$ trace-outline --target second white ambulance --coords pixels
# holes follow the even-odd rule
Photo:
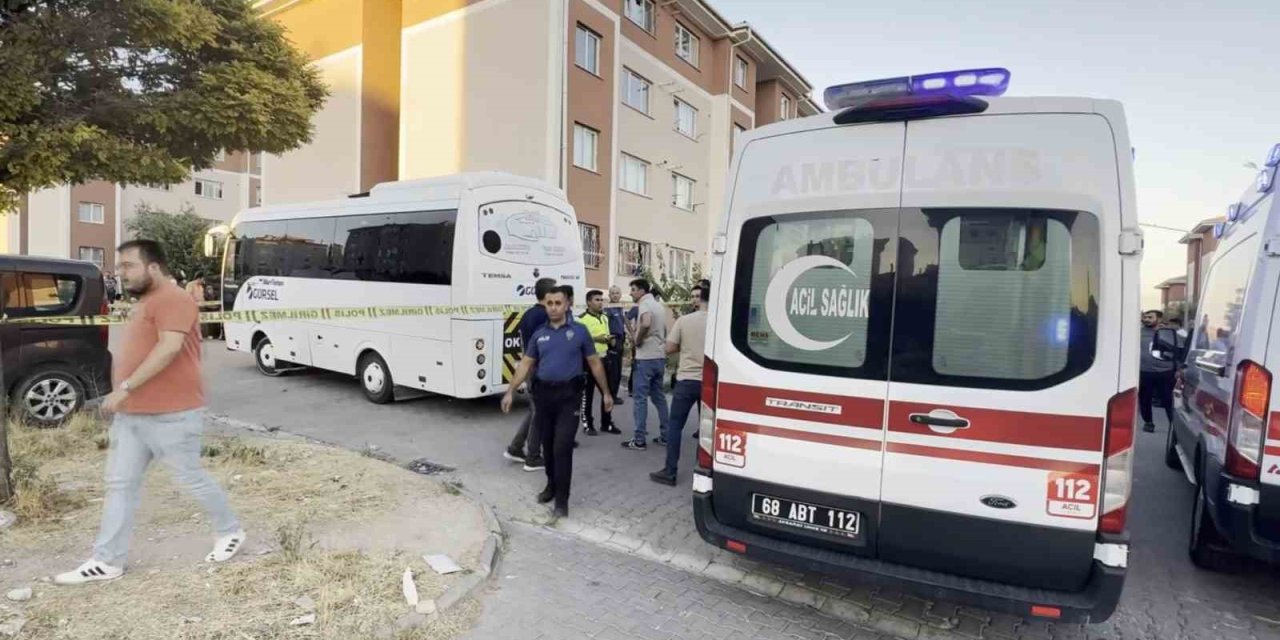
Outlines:
[[[1125,577],[1138,344],[1140,234],[1135,209],[1131,148],[1120,103],[1082,98],[1001,98],[1010,77],[1004,69],[982,69],[845,85],[827,90],[828,113],[765,127],[740,137],[731,173],[730,202],[713,249],[714,287],[704,378],[704,410],[693,499],[697,527],[707,542],[753,558],[906,588],[926,595],[1024,615],[1067,621],[1104,621],[1115,609]]]

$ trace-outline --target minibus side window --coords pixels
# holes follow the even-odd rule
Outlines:
[[[1032,390],[1056,385],[1087,370],[1095,358],[1100,263],[1097,220],[1091,214],[1050,210],[981,208],[902,209],[904,243],[913,246],[912,270],[900,272],[890,379],[895,381],[982,388]]]

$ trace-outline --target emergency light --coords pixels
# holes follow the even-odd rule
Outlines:
[[[1266,167],[1261,170],[1257,177],[1257,192],[1262,193],[1268,192],[1272,186],[1276,169],[1272,167]]]
[[[980,113],[988,106],[979,96],[993,97],[1003,95],[1008,87],[1010,72],[1002,67],[941,72],[866,81],[833,86],[824,90],[824,102],[828,109],[841,112],[836,118],[837,124],[867,121],[902,120],[968,113]]]
[[[1280,143],[1276,143],[1271,149],[1265,162],[1265,166],[1270,167],[1275,167],[1280,166]]]
[[[1239,217],[1242,209],[1241,204],[1237,203],[1229,206],[1227,210],[1226,216],[1227,222],[1235,222]]]
[[[1224,233],[1226,228],[1226,224],[1222,222],[1214,224],[1213,231],[1213,235],[1215,239],[1221,239]]]

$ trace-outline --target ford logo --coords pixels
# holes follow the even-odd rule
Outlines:
[[[986,506],[997,509],[1010,509],[1017,506],[1016,502],[1007,497],[996,495],[989,495],[981,498],[980,502]]]

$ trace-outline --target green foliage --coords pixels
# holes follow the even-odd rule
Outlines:
[[[691,289],[704,278],[701,263],[694,263],[691,268],[691,273],[688,279],[678,279],[669,277],[664,271],[663,276],[655,276],[651,270],[645,269],[640,276],[656,286],[661,295],[663,303],[689,303],[692,298]],[[691,303],[672,308],[673,312],[677,317],[692,310]]]
[[[61,183],[81,183],[99,179],[127,184],[170,184],[182,181],[191,169],[207,169],[220,149],[283,153],[311,140],[311,119],[328,94],[316,70],[289,43],[279,25],[256,14],[247,0],[6,0],[0,4],[0,212],[12,206],[18,194]]]
[[[127,221],[126,229],[132,237],[154,240],[161,245],[166,254],[172,273],[177,277],[193,278],[202,273],[206,278],[206,282],[216,281],[219,271],[217,258],[206,258],[203,253],[203,240],[205,233],[214,223],[196,215],[190,204],[185,204],[181,212],[171,213],[155,209],[144,202],[137,205],[135,216]]]

